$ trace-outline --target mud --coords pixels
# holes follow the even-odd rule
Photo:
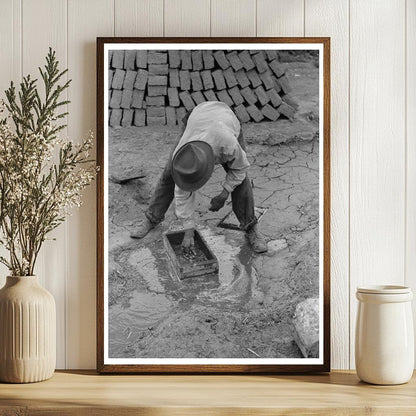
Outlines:
[[[201,190],[198,201],[198,228],[219,261],[219,276],[205,276],[179,281],[172,276],[162,239],[163,232],[178,229],[171,206],[164,222],[142,240],[129,239],[129,230],[141,220],[152,190],[177,138],[178,128],[132,128],[112,130],[110,136],[110,171],[139,165],[147,177],[122,184],[109,181],[109,357],[196,358],[245,358],[268,357],[277,358],[302,356],[291,335],[291,318],[298,302],[310,297],[318,297],[319,178],[318,91],[318,71],[313,63],[295,63],[288,63],[288,73],[294,90],[292,96],[301,104],[294,121],[283,120],[244,125],[244,131],[248,144],[248,155],[251,163],[250,172],[256,205],[267,209],[259,224],[260,229],[269,241],[266,255],[255,255],[250,248],[243,232],[217,227],[231,208],[230,203],[216,214],[208,211],[210,199],[220,192],[224,173],[221,167],[216,168],[212,178]]]

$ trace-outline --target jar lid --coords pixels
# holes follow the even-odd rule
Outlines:
[[[358,287],[357,290],[358,293],[383,294],[404,294],[411,293],[411,289],[409,287],[396,285],[371,285],[373,286],[362,287]]]

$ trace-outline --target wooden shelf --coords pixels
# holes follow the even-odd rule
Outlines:
[[[56,373],[52,379],[41,383],[20,385],[0,384],[0,415],[120,415],[224,415],[336,415],[341,416],[370,414],[391,416],[416,414],[416,376],[410,383],[399,386],[376,386],[360,383],[354,372],[333,372],[330,374],[318,375],[234,376],[165,376],[99,375],[91,371],[67,371]]]

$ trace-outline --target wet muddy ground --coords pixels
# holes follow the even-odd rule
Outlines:
[[[248,156],[251,163],[249,174],[252,180],[256,205],[267,209],[259,224],[259,228],[269,242],[269,252],[263,255],[255,255],[250,248],[243,232],[218,227],[218,223],[231,209],[230,203],[217,213],[208,212],[209,200],[220,191],[224,173],[222,167],[217,167],[211,179],[199,192],[197,222],[199,230],[218,259],[220,273],[178,281],[172,274],[162,239],[163,232],[179,228],[172,208],[167,212],[166,220],[141,241],[129,238],[129,230],[141,220],[152,190],[176,140],[179,129],[164,127],[114,129],[110,131],[110,175],[139,165],[146,174],[145,178],[134,180],[123,185],[109,181],[109,356],[113,358],[168,358],[276,358],[301,357],[301,352],[293,341],[291,319],[297,304],[306,298],[318,296],[319,196],[318,69],[310,62],[293,62],[288,65],[288,72],[293,88],[292,96],[300,105],[294,121],[284,120],[243,125],[243,129],[248,143]]]

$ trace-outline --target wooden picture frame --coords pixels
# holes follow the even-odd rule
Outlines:
[[[97,163],[100,167],[97,182],[97,370],[101,373],[176,373],[203,374],[215,373],[230,374],[326,372],[330,371],[330,38],[161,38],[124,38],[97,38]],[[106,143],[108,131],[109,116],[108,105],[108,59],[107,50],[118,47],[143,49],[145,44],[148,50],[162,50],[170,48],[181,50],[186,48],[196,50],[195,43],[200,49],[225,50],[243,49],[235,45],[262,51],[270,49],[281,50],[283,44],[287,50],[315,49],[319,51],[319,145],[319,230],[319,286],[320,290],[319,303],[319,358],[290,359],[272,358],[267,362],[254,359],[241,359],[237,364],[230,359],[214,360],[212,365],[210,359],[181,359],[164,360],[157,357],[138,363],[133,359],[114,360],[108,357],[108,321],[106,321],[108,314],[108,253],[106,249],[108,242],[107,219],[108,199],[107,179],[108,173],[108,147]]]

